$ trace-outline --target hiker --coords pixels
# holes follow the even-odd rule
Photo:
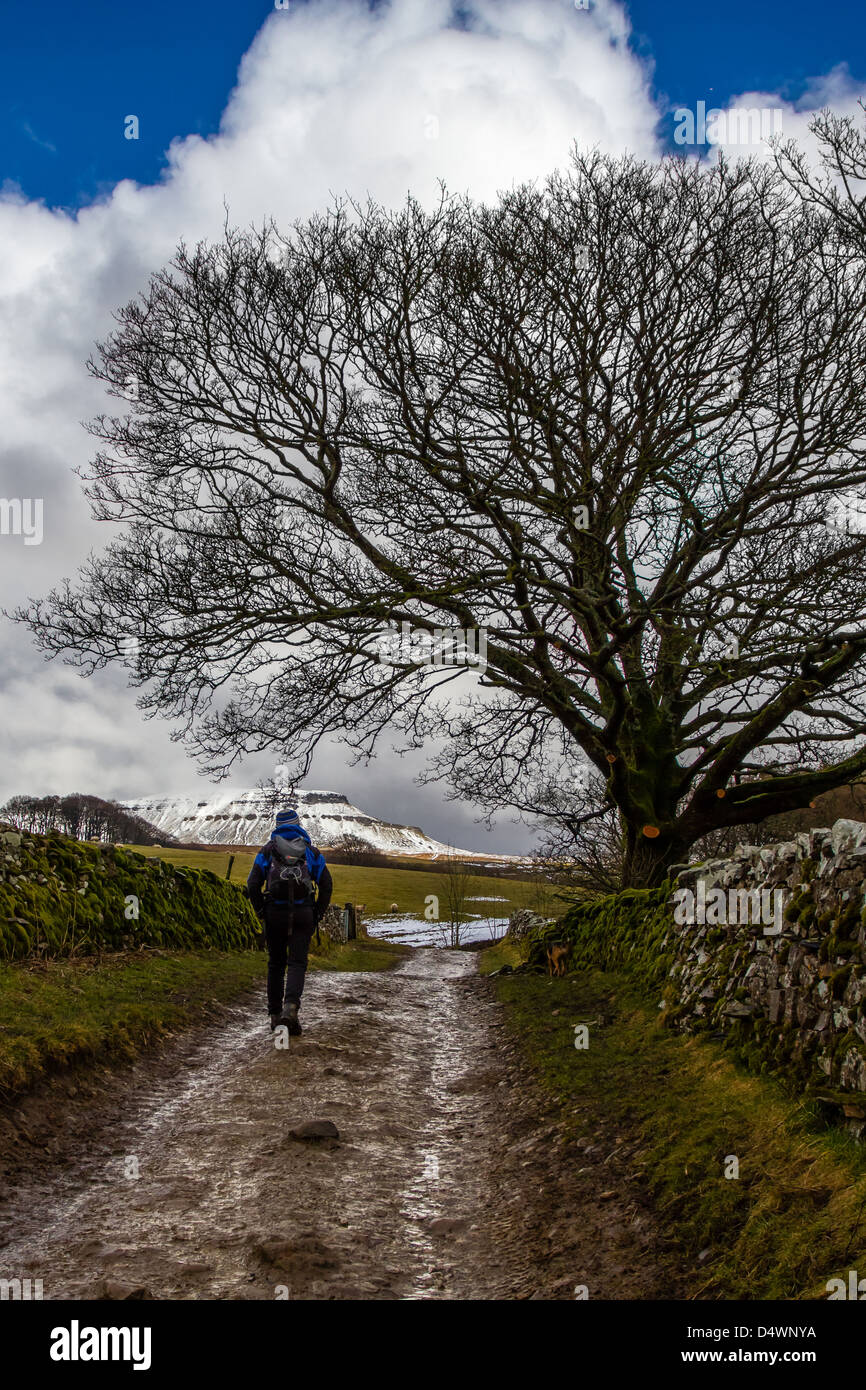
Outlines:
[[[323,857],[301,825],[296,810],[279,811],[270,839],[257,855],[247,881],[247,892],[253,907],[263,925],[269,954],[267,984],[270,1030],[285,1024],[291,1036],[301,1035],[302,1029],[298,1019],[311,939],[331,900],[332,879]]]

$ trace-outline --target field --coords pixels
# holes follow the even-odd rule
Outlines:
[[[334,880],[333,902],[339,906],[346,902],[363,903],[367,919],[387,912],[395,901],[401,914],[424,917],[425,897],[435,893],[443,902],[446,894],[446,880],[443,874],[412,868],[355,866],[336,864],[329,866]],[[556,912],[558,904],[533,881],[473,874],[468,881],[466,909],[468,913],[503,917],[525,906],[544,912]],[[171,864],[208,869],[225,878],[231,851],[221,847],[202,850],[128,846],[134,851],[152,857],[156,856]],[[257,851],[250,847],[236,850],[230,881],[237,883],[245,883]],[[500,898],[505,901],[468,901],[473,898],[482,899]]]

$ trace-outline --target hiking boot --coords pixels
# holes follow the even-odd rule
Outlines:
[[[269,1023],[271,1031],[273,1031],[284,1021],[279,1013],[269,1013]]]
[[[299,1007],[297,1003],[293,1002],[285,1002],[279,1022],[287,1027],[290,1036],[300,1036],[302,1032],[302,1028],[299,1021],[298,1016]]]

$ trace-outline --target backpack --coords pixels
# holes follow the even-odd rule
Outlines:
[[[271,902],[290,903],[308,901],[313,898],[315,886],[307,864],[305,840],[299,836],[289,839],[275,834],[271,841],[266,883],[266,893]]]

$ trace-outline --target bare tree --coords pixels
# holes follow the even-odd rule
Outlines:
[[[565,828],[554,825],[549,829],[537,853],[538,866],[533,876],[535,881],[532,908],[543,915],[554,915],[554,883],[582,894],[605,894],[617,892],[628,885],[626,875],[627,867],[620,819],[615,807],[608,806],[603,814],[587,817],[576,838]]]
[[[260,781],[257,785],[257,789],[261,795],[261,804],[273,820],[279,810],[293,806],[297,799],[297,789],[293,783],[280,775],[281,769],[278,769],[276,775]]]
[[[576,154],[570,171],[504,194],[493,207],[444,196],[436,210],[338,207],[281,237],[272,226],[186,249],[127,308],[90,369],[115,395],[136,398],[120,417],[99,417],[92,429],[104,444],[86,479],[95,514],[125,528],[78,580],[21,612],[48,655],[62,653],[86,673],[120,656],[125,635],[139,642],[132,671],[145,711],[180,720],[190,750],[218,775],[246,752],[280,747],[302,778],[320,738],[334,732],[363,758],[393,729],[412,747],[442,738],[428,773],[493,813],[505,806],[546,818],[574,841],[595,818],[614,816],[627,883],[657,883],[701,836],[796,808],[866,770],[864,567],[866,536],[838,526],[839,495],[866,497],[866,285],[860,255],[829,209],[806,202],[776,167],[670,160],[657,165]],[[486,666],[430,659],[440,631],[486,632]],[[419,641],[379,661],[382,626],[407,623]],[[593,780],[582,790],[573,777],[584,766]]]
[[[344,834],[335,840],[329,848],[331,853],[336,852],[346,864],[355,866],[369,864],[375,861],[381,861],[383,857],[375,852],[369,843],[359,836],[354,834]]]
[[[470,866],[456,856],[450,849],[445,861],[444,888],[440,896],[440,904],[444,904],[444,914],[440,911],[440,929],[448,946],[455,947],[460,945],[464,923],[466,898],[472,873]]]
[[[41,798],[24,795],[16,795],[8,800],[0,811],[0,818],[24,831],[41,834],[45,834],[56,826],[60,802],[60,798],[55,796]]]
[[[823,176],[811,165],[803,151],[793,142],[775,144],[776,164],[784,178],[803,200],[831,216],[841,233],[863,252],[866,248],[866,129],[860,128],[854,118],[836,114],[826,107],[810,123],[809,128],[818,141]],[[859,101],[860,112],[866,117],[866,103]]]

